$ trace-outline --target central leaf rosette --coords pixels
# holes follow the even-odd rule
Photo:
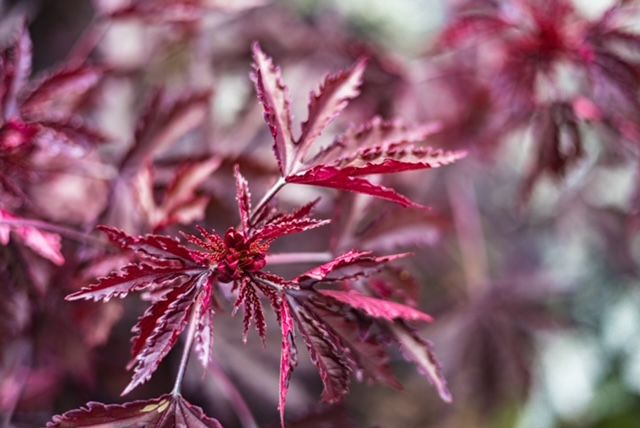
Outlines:
[[[227,230],[224,236],[224,251],[220,254],[212,254],[212,262],[217,263],[217,278],[222,282],[231,282],[240,278],[245,274],[257,272],[264,268],[266,264],[266,253],[269,248],[269,243],[264,241],[247,239],[244,234],[232,227]]]

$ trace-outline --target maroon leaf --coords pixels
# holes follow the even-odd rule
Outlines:
[[[439,125],[433,124],[411,127],[405,125],[398,121],[386,122],[377,117],[359,128],[349,130],[326,149],[320,151],[310,159],[308,154],[322,132],[346,107],[350,100],[358,96],[366,61],[362,59],[349,69],[326,77],[317,92],[312,93],[307,120],[301,126],[301,136],[291,144],[291,118],[286,91],[279,72],[270,59],[255,44],[254,49],[254,78],[259,96],[263,104],[266,120],[273,134],[276,154],[282,175],[287,183],[307,184],[361,193],[392,201],[406,207],[421,207],[414,202],[390,189],[374,184],[360,176],[372,174],[382,174],[438,167],[449,164],[465,156],[465,152],[449,152],[414,145],[439,129]],[[269,72],[268,79],[264,75]]]
[[[343,157],[337,160],[333,164],[344,176],[358,176],[374,174],[386,174],[419,169],[434,168],[450,164],[466,156],[466,151],[444,151],[440,149],[413,147],[407,142],[400,142],[384,146],[377,146],[360,150],[352,155]]]
[[[252,321],[254,322],[258,333],[264,344],[266,339],[266,322],[261,303],[252,281],[248,278],[244,278],[238,282],[239,292],[238,296],[234,305],[234,314],[240,306],[244,306],[243,331],[243,340],[246,344],[248,333],[248,331]]]
[[[154,399],[134,401],[123,404],[113,404],[107,405],[96,402],[89,402],[83,407],[56,416],[47,424],[47,428],[105,427],[114,428],[136,427],[155,428],[172,428],[176,427],[191,428],[222,428],[221,424],[216,420],[205,415],[201,408],[193,405],[180,396],[166,394]]]
[[[201,307],[201,313],[196,327],[195,338],[195,351],[203,367],[207,368],[213,351],[214,335],[214,310],[213,283],[212,285],[213,277],[208,277],[209,284],[205,288],[205,292],[201,294],[202,298]]]
[[[242,230],[245,235],[249,234],[251,211],[251,197],[246,179],[241,175],[238,164],[234,169],[234,174],[236,182],[236,198],[240,215]]]
[[[356,374],[357,379],[361,381],[365,378],[382,383],[396,389],[402,389],[401,385],[393,373],[389,363],[389,357],[384,346],[390,341],[377,332],[373,320],[355,316],[351,313],[352,307],[340,304],[335,304],[335,300],[323,298],[318,294],[308,299],[308,303],[313,306],[313,310],[318,313],[319,317],[333,329],[341,338],[349,351],[349,356]]]
[[[326,324],[319,319],[316,315],[296,304],[293,308],[298,322],[298,326],[307,347],[312,361],[317,368],[324,386],[322,400],[329,403],[338,402],[348,393],[352,371],[352,363],[345,351],[346,347],[341,338]]]
[[[408,256],[410,253],[404,253],[379,257],[373,256],[371,252],[367,251],[353,251],[353,250],[337,257],[333,260],[317,267],[297,277],[294,281],[298,283],[309,281],[314,281],[318,282],[325,281],[341,281],[345,279],[366,276],[379,271],[382,265],[394,260]]]
[[[105,233],[112,242],[121,248],[131,250],[137,253],[143,258],[155,263],[164,264],[161,262],[173,263],[177,263],[183,266],[194,266],[194,261],[191,252],[183,246],[175,239],[167,236],[157,235],[148,235],[133,237],[115,228],[103,225],[99,225],[98,229]]]
[[[104,143],[108,141],[107,137],[97,130],[83,123],[81,119],[75,117],[73,118],[66,118],[62,120],[46,120],[37,122],[39,129],[37,138],[41,146],[45,148],[55,147],[57,145],[66,145],[86,147]]]
[[[209,197],[197,195],[197,190],[221,164],[221,157],[212,157],[199,161],[184,163],[177,170],[171,182],[167,187],[161,203],[157,204],[154,194],[153,169],[150,165],[138,173],[135,185],[139,203],[154,231],[158,231],[172,224],[191,224],[195,221],[203,219],[205,210],[209,202]]]
[[[424,208],[422,205],[414,202],[393,190],[380,185],[376,185],[367,180],[362,178],[345,176],[341,174],[339,169],[331,167],[318,166],[297,175],[287,177],[286,181],[290,183],[307,184],[366,194],[400,204],[405,207]]]
[[[338,73],[327,76],[317,91],[311,94],[307,120],[302,123],[302,134],[297,142],[298,148],[296,160],[302,161],[311,147],[324,130],[346,107],[350,101],[359,95],[362,78],[366,65],[366,60],[360,59],[353,67]]]
[[[165,196],[164,205],[169,212],[186,201],[192,199],[197,188],[201,185],[217,170],[221,163],[221,158],[217,157],[212,157],[203,160],[185,164],[180,167],[175,175],[174,179],[168,187]]]
[[[336,139],[332,144],[318,153],[309,163],[313,165],[331,163],[344,156],[344,153],[351,153],[379,146],[384,147],[399,143],[420,143],[428,137],[441,129],[440,123],[434,122],[416,126],[408,126],[399,120],[385,121],[380,116],[376,116],[367,122],[359,126],[350,128]]]
[[[442,400],[448,403],[452,401],[452,397],[439,364],[433,352],[432,345],[421,338],[411,330],[403,326],[391,325],[390,329],[398,342],[406,359],[415,363],[419,368],[421,373],[425,375],[436,388]]]
[[[134,373],[131,381],[121,394],[126,395],[138,386],[148,380],[156,370],[160,363],[173,347],[187,324],[192,311],[200,310],[195,306],[196,296],[203,281],[206,281],[207,277],[203,275],[191,280],[175,292],[174,296],[167,296],[167,300],[172,298],[162,314],[156,321],[154,329],[147,337],[142,348],[134,357],[133,369]],[[143,339],[139,336],[134,345]]]
[[[133,145],[121,162],[121,170],[126,171],[135,171],[144,163],[176,142],[186,134],[201,125],[206,119],[209,107],[210,91],[199,91],[174,101],[167,106],[163,106],[163,97],[160,92],[156,93],[147,106],[139,121],[136,131]]]
[[[129,365],[133,367],[139,354],[145,347],[150,337],[153,333],[157,325],[161,323],[161,319],[173,303],[187,292],[191,291],[193,285],[190,281],[184,284],[174,288],[164,296],[147,308],[144,314],[132,329],[133,336],[132,341],[132,347],[131,351],[132,359]]]
[[[77,68],[60,70],[41,79],[23,99],[20,109],[23,116],[31,118],[39,118],[64,117],[68,115],[75,106],[77,101],[100,82],[104,74],[104,70],[100,68],[91,66],[84,66]]]
[[[280,414],[281,427],[285,428],[285,416],[286,400],[290,378],[294,369],[297,364],[297,351],[294,339],[294,322],[288,302],[284,299],[281,305],[279,315],[281,327],[282,339],[280,363],[279,398],[279,404],[278,406]]]
[[[438,215],[419,209],[402,209],[394,206],[377,216],[358,233],[356,239],[359,247],[368,250],[385,252],[396,251],[401,248],[431,246],[438,242],[440,238],[449,226],[448,220],[444,216]]]
[[[298,233],[316,228],[328,224],[331,220],[320,220],[308,218],[292,219],[293,220],[284,219],[268,224],[261,229],[259,231],[252,239],[256,240],[257,239],[268,241],[290,234]]]
[[[158,267],[145,264],[131,264],[124,267],[119,271],[112,273],[106,277],[98,278],[96,282],[73,293],[67,296],[66,300],[71,301],[83,299],[98,301],[98,300],[107,301],[114,297],[119,298],[124,298],[131,292],[138,291],[153,287],[158,288],[164,285],[169,285],[178,280],[187,277],[189,271],[183,267]]]
[[[257,42],[252,45],[254,60],[252,78],[255,84],[257,93],[264,110],[264,117],[271,131],[274,141],[274,150],[282,176],[288,175],[290,163],[293,159],[295,149],[294,145],[295,141],[292,132],[292,120],[288,90],[282,79],[280,68],[273,64],[273,60],[262,51]]]

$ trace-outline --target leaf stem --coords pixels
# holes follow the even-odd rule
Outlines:
[[[301,252],[299,253],[275,253],[267,255],[267,264],[277,265],[299,263],[322,263],[330,261],[333,255],[329,252]]]
[[[266,193],[263,197],[258,203],[255,207],[250,217],[251,222],[255,219],[260,212],[269,202],[287,183],[285,177],[280,177],[274,184]]]
[[[186,341],[183,350],[178,371],[171,394],[174,396],[180,395],[180,389],[186,370],[196,330],[200,308],[196,301],[195,307],[194,307],[190,318]]]

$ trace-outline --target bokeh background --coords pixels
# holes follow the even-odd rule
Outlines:
[[[308,93],[326,72],[348,65],[362,53],[372,56],[361,95],[333,130],[343,129],[346,123],[378,114],[412,122],[441,120],[446,128],[434,145],[470,149],[470,157],[451,168],[435,172],[401,174],[392,183],[435,209],[433,223],[409,231],[420,236],[415,258],[406,267],[417,279],[422,307],[438,321],[421,331],[433,342],[455,397],[452,405],[441,403],[431,385],[408,365],[399,362],[395,367],[405,387],[401,392],[374,385],[356,385],[345,404],[329,408],[318,405],[320,382],[312,368],[303,366],[296,372],[290,395],[291,427],[355,427],[630,428],[640,426],[640,290],[638,286],[638,165],[635,148],[587,126],[581,128],[585,152],[560,179],[542,175],[526,197],[524,186],[541,141],[524,125],[499,135],[483,133],[483,125],[493,112],[483,104],[481,78],[456,68],[457,54],[436,45],[442,31],[453,16],[456,3],[432,0],[287,0],[215,2],[216,8],[192,25],[165,25],[129,19],[111,23],[91,56],[118,71],[104,83],[91,117],[113,142],[101,148],[101,160],[116,157],[126,149],[144,90],[160,83],[177,92],[185,88],[214,87],[212,111],[205,147],[229,164],[237,161],[256,182],[255,196],[265,187],[260,178],[275,172],[270,140],[250,79],[250,42],[257,39],[282,67],[293,97],[294,117],[304,118]],[[94,349],[77,350],[63,340],[74,324],[60,325],[45,333],[50,343],[34,352],[38,353],[67,347],[61,358],[69,363],[52,379],[44,377],[21,395],[4,426],[39,427],[51,416],[90,401],[121,402],[119,391],[127,382],[129,329],[145,306],[132,297],[123,303],[109,303],[109,313],[101,316]],[[276,426],[278,339],[263,350],[256,339],[242,346],[235,321],[217,323],[218,365],[207,373],[192,363],[185,394],[228,427],[242,426],[231,403],[240,391],[260,426]],[[119,0],[21,0],[0,2],[4,24],[25,13],[33,39],[36,74],[65,61],[98,13],[118,5]],[[69,174],[40,190],[53,200],[46,215],[52,220],[84,229],[107,202],[101,184],[87,185],[78,174]],[[235,214],[228,192],[230,170],[225,166],[202,186],[212,200],[206,215],[212,224],[228,224]],[[180,354],[174,352],[151,382],[131,395],[134,399],[162,394],[170,383]],[[178,143],[159,159],[159,176],[171,159],[200,152],[197,140]],[[580,14],[595,19],[614,2],[603,0],[581,0],[574,3]],[[317,195],[310,189],[292,188],[282,198],[293,205]],[[46,298],[53,311],[65,311],[64,292],[48,292]],[[314,242],[292,241],[282,250],[323,247],[320,235]],[[113,222],[131,230],[130,220],[114,214]],[[47,286],[69,290],[63,276]],[[386,203],[375,208],[394,215]],[[11,25],[0,27],[5,38]]]

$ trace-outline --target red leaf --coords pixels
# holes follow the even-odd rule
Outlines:
[[[92,284],[83,288],[78,291],[66,296],[66,300],[70,301],[83,299],[96,301],[100,300],[107,301],[114,297],[120,298],[124,298],[131,292],[154,288],[156,289],[163,285],[170,284],[179,279],[185,277],[190,273],[188,269],[181,267],[156,267],[145,264],[131,264],[124,267],[119,271],[114,272],[105,277],[99,278]]]
[[[420,321],[429,322],[434,321],[432,317],[420,311],[408,306],[393,302],[366,296],[353,291],[323,290],[319,290],[321,294],[346,304],[375,318],[385,319],[391,321],[399,319],[410,321]]]
[[[54,118],[67,116],[75,106],[78,100],[99,83],[104,74],[104,70],[100,68],[91,66],[85,66],[77,68],[60,70],[41,79],[23,100],[20,109],[23,116],[31,118]]]
[[[144,346],[134,358],[133,373],[132,379],[121,395],[125,395],[149,379],[162,361],[173,347],[187,324],[192,311],[197,310],[195,294],[199,292],[199,288],[206,279],[206,276],[200,276],[192,279],[181,288],[181,293],[176,292],[176,298],[170,301],[163,314],[157,319],[154,329],[144,342]]]
[[[89,402],[83,407],[56,416],[47,424],[47,428],[109,427],[114,428],[122,427],[169,428],[181,427],[186,428],[222,428],[221,424],[216,420],[205,415],[201,408],[193,405],[180,396],[166,394],[155,399],[134,401],[123,404],[113,404],[107,405],[96,402]]]
[[[357,177],[351,177],[342,175],[339,169],[332,167],[318,166],[310,169],[300,174],[286,177],[287,183],[293,183],[313,185],[366,194],[379,198],[394,202],[405,207],[424,208],[423,206],[398,193],[394,190],[380,185],[376,185],[365,179]]]
[[[382,265],[394,260],[408,256],[410,253],[404,253],[379,257],[373,256],[371,252],[367,251],[362,252],[353,250],[337,257],[333,260],[317,267],[297,277],[294,282],[299,283],[312,280],[319,281],[341,281],[345,279],[371,275],[379,271]]]
[[[263,106],[265,119],[271,131],[274,141],[274,150],[282,176],[288,175],[290,163],[293,159],[294,153],[294,138],[292,134],[292,120],[288,90],[282,79],[280,68],[273,64],[273,60],[264,53],[257,42],[252,45],[254,60],[252,78],[255,84],[258,97]]]
[[[442,400],[448,403],[452,401],[452,397],[439,364],[433,352],[432,345],[421,338],[411,330],[403,326],[393,325],[389,327],[397,340],[406,359],[413,362],[419,367],[421,372],[425,375],[436,388]]]
[[[98,229],[105,233],[112,242],[121,248],[131,250],[137,253],[144,259],[157,263],[170,265],[174,262],[184,266],[195,266],[193,257],[190,251],[175,239],[167,236],[150,234],[142,236],[133,237],[115,228],[103,225],[99,225]]]
[[[32,50],[32,46],[26,23],[24,22],[16,39],[13,45],[12,45],[0,54],[0,89],[2,117],[5,121],[17,115],[18,114],[17,101],[19,91],[23,88],[31,73]]]
[[[247,181],[241,174],[238,165],[235,165],[234,169],[234,173],[236,184],[236,200],[238,204],[242,228],[245,236],[248,236],[250,227],[251,205],[251,198]]]
[[[280,307],[279,317],[281,326],[282,338],[280,365],[279,396],[279,403],[278,407],[280,412],[280,419],[282,428],[285,428],[285,415],[286,399],[291,375],[297,363],[297,351],[294,339],[294,322],[288,302],[284,299]]]
[[[362,78],[366,65],[366,60],[360,59],[354,66],[341,72],[327,76],[316,92],[312,93],[309,104],[308,119],[302,123],[302,133],[297,143],[297,149],[296,160],[302,161],[313,144],[324,130],[346,107],[350,101],[359,95]]]

